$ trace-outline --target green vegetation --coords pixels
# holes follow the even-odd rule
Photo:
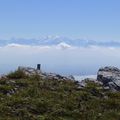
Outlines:
[[[18,79],[26,77],[25,73],[21,70],[19,69],[14,72],[9,73],[7,76],[9,79]]]
[[[97,83],[92,82],[88,81],[87,80],[86,85],[84,88],[80,88],[78,82],[70,80],[61,80],[63,79],[56,80],[42,79],[39,75],[27,76],[21,71],[16,71],[11,73],[5,77],[4,77],[0,79],[0,120],[120,120],[120,93],[118,92],[112,92],[104,90],[102,86]]]

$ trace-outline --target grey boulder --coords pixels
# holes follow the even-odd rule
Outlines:
[[[103,83],[104,86],[108,86],[111,90],[115,90],[120,91],[120,69],[116,68],[117,67],[113,67],[109,66],[111,67],[107,67],[101,68],[99,69],[97,75],[97,80]]]

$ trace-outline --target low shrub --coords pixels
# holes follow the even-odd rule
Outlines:
[[[14,72],[9,73],[7,76],[9,79],[18,79],[25,78],[26,77],[26,73],[25,75],[24,71],[17,69],[19,70],[17,70]]]

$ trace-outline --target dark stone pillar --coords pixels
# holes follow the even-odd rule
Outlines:
[[[37,64],[37,70],[41,70],[41,64]]]

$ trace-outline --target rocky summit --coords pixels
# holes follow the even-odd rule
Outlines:
[[[80,82],[76,81],[72,76],[67,77],[57,74],[51,73],[47,73],[34,68],[26,67],[17,67],[19,68],[15,71],[1,77],[0,80],[0,120],[120,120],[120,102],[119,81],[120,69],[113,67],[108,67],[100,68],[98,72],[97,79],[92,79],[88,78]]]
[[[108,86],[111,90],[119,90],[120,92],[120,69],[119,69],[115,67],[103,67],[105,68],[100,68],[98,71],[97,76],[97,80],[103,83],[104,86]]]
[[[104,88],[108,88],[110,90],[115,91],[117,91],[115,90],[120,91],[120,69],[116,68],[118,67],[109,66],[105,66],[107,67],[103,67],[98,70],[97,75],[97,79],[95,79],[87,78],[83,80],[80,82],[79,83],[80,86],[85,86],[87,80],[88,81],[93,81],[100,84],[104,84],[103,85]],[[40,70],[38,70],[34,68],[28,67],[24,67],[20,66],[19,68],[18,66],[18,70],[23,71],[25,74],[29,76],[39,74],[37,75],[41,76],[42,79],[49,79],[53,80],[51,79],[58,80],[60,79],[65,80],[75,80],[75,79],[72,75],[68,76],[64,76],[57,74],[53,73],[49,73],[43,72]]]

